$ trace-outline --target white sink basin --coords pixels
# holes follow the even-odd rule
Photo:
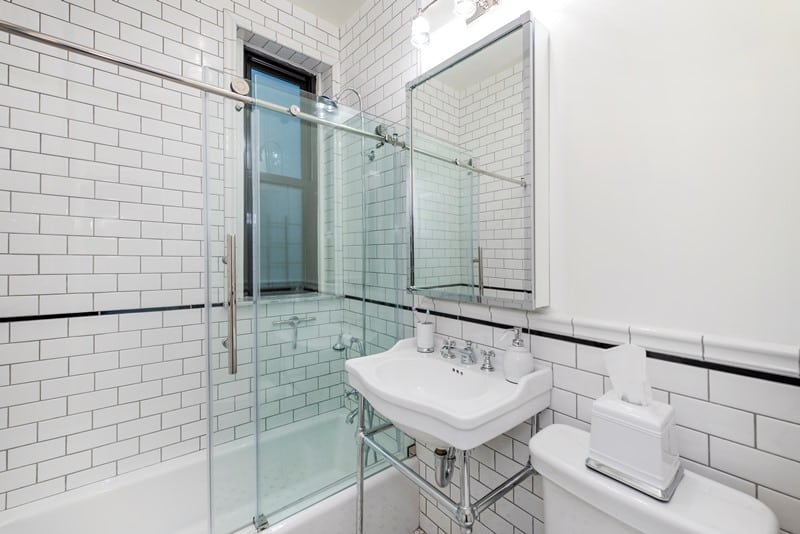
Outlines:
[[[348,360],[346,365],[349,381],[379,412],[407,434],[434,447],[454,447],[461,450],[472,449],[511,429],[549,406],[552,377],[550,367],[540,367],[514,384],[505,380],[501,368],[494,372],[481,371],[479,363],[468,366],[460,364],[460,357],[453,360],[442,358],[438,352],[423,354],[417,352],[414,338],[400,341],[388,351],[370,356]]]

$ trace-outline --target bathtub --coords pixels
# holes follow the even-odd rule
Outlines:
[[[205,452],[198,452],[165,462],[14,508],[0,513],[0,533],[5,534],[99,534],[107,533],[192,534],[208,534],[207,521],[207,481]]]
[[[205,450],[18,507],[0,513],[0,534],[108,534],[209,534],[208,521],[207,466]],[[288,516],[261,532],[268,534],[350,534],[354,531],[355,487],[345,485],[338,470],[323,472],[318,469],[322,464],[311,462],[299,464],[298,456],[290,458],[295,476],[302,477],[304,468],[331,479],[326,493],[334,493],[306,509],[299,505],[286,508],[281,515]],[[418,526],[418,489],[393,469],[385,469],[366,480],[365,515],[365,528],[368,533],[409,534]],[[342,415],[338,411],[315,422],[297,423],[282,431],[265,433],[264,450],[310,441],[308,433],[346,432],[352,441],[352,427],[343,427]],[[247,480],[247,458],[252,458],[252,447],[241,441],[220,446],[215,457],[216,465],[232,475],[219,483],[229,484],[236,480]],[[230,517],[248,517],[248,509],[227,510]],[[250,526],[238,530],[239,534],[250,534],[255,530]],[[230,523],[219,534],[232,531],[234,523]],[[348,451],[336,449],[334,455],[344,454]],[[349,451],[354,450],[351,441]]]

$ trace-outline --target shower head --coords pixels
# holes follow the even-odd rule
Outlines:
[[[321,95],[317,97],[316,108],[316,115],[321,118],[323,118],[328,115],[334,114],[338,112],[338,104],[336,100],[325,95]]]
[[[343,95],[349,92],[353,94],[357,99],[359,115],[360,113],[362,116],[362,130],[363,128],[363,111],[361,95],[358,91],[352,88],[346,88],[333,97],[322,95],[317,96],[315,115],[320,118],[325,118],[339,113],[339,104]]]

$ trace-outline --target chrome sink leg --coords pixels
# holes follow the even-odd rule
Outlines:
[[[461,476],[461,486],[460,490],[461,498],[461,502],[459,508],[459,519],[461,534],[472,534],[475,517],[474,509],[471,505],[470,500],[470,472],[469,463],[470,455],[468,450],[460,451],[462,461]]]
[[[363,395],[359,395],[358,408],[358,426],[356,432],[357,458],[357,478],[356,482],[357,490],[356,515],[356,534],[363,534],[364,514],[363,499],[364,501],[364,474],[365,452],[364,434],[365,428],[365,400]]]

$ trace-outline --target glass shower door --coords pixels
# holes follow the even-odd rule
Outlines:
[[[253,108],[250,114],[250,141],[252,161],[252,232],[257,246],[252,252],[255,294],[257,329],[264,334],[258,336],[256,385],[258,402],[256,414],[257,441],[257,504],[259,517],[271,525],[300,508],[305,497],[315,492],[321,484],[319,479],[331,466],[328,458],[317,450],[319,434],[334,422],[331,413],[340,407],[339,353],[332,348],[341,329],[341,296],[320,291],[326,284],[326,273],[320,267],[326,264],[326,250],[318,236],[325,233],[324,209],[319,192],[325,182],[318,163],[322,131],[314,123],[264,108]],[[299,88],[264,76],[253,78],[253,96],[259,99],[307,111],[313,106]]]
[[[254,254],[262,265],[252,267],[261,277],[262,291],[259,297],[257,324],[260,333],[257,350],[258,514],[273,524],[349,485],[354,471],[353,430],[346,422],[347,413],[343,409],[344,390],[343,373],[345,356],[352,348],[351,339],[363,337],[363,327],[354,328],[344,321],[345,298],[342,281],[345,269],[341,227],[341,173],[346,166],[347,143],[342,133],[324,125],[266,109],[254,109],[251,113],[251,144],[262,148],[253,151],[253,167],[262,171],[253,191],[254,234],[260,247]],[[299,254],[306,277],[292,289],[283,292],[270,290],[274,270],[264,268],[264,262],[291,253],[291,249],[281,250],[287,239]],[[298,183],[286,182],[295,197],[294,203],[270,185],[268,168],[272,162],[270,148],[281,144],[281,160],[288,161],[287,154],[303,154],[302,162],[293,169],[285,169]],[[254,80],[255,97],[288,106],[294,106],[307,113],[317,110],[316,99],[307,94],[264,85]],[[286,234],[280,222],[301,212],[294,235]],[[338,116],[326,117],[338,121]]]
[[[296,108],[323,121],[319,122],[265,109],[251,110],[259,131],[250,133],[260,146],[271,145],[279,138],[284,154],[293,150],[290,143],[310,143],[297,151],[305,154],[305,165],[294,170],[299,180],[311,180],[317,198],[301,200],[313,204],[313,213],[304,205],[302,223],[317,225],[316,255],[309,260],[316,263],[314,283],[305,283],[304,291],[270,292],[265,289],[259,297],[257,323],[257,386],[258,514],[273,524],[353,484],[356,470],[355,429],[352,395],[348,398],[344,366],[346,359],[384,350],[396,342],[395,316],[383,312],[370,315],[365,298],[396,301],[396,296],[389,293],[395,279],[384,276],[394,258],[393,210],[390,206],[396,180],[394,147],[388,144],[377,147],[374,140],[327,125],[332,122],[363,131],[375,131],[377,122],[340,103],[320,107],[316,96],[301,92],[276,94],[274,89],[261,94],[255,82],[256,97]],[[270,215],[287,205],[275,206],[274,192],[261,192],[253,213],[258,229],[262,267],[253,271],[267,275],[262,263],[276,245],[265,240],[264,233],[274,231]],[[254,168],[264,167],[265,150],[254,150]],[[405,452],[401,433],[393,431],[387,439]],[[376,472],[384,466],[375,456],[368,461],[368,473]],[[306,239],[310,232],[298,229],[297,238]]]
[[[246,271],[245,250],[252,247],[252,236],[246,236],[243,230],[245,215],[240,199],[244,199],[243,160],[243,122],[248,106],[232,99],[206,94],[203,98],[203,127],[205,136],[204,175],[206,274],[206,310],[208,314],[206,344],[208,348],[208,391],[210,514],[211,531],[215,534],[227,534],[252,524],[257,515],[257,494],[255,470],[256,452],[256,416],[255,353],[257,329],[253,301],[248,295],[244,284]],[[215,71],[206,70],[206,82],[228,88],[230,79]]]
[[[347,395],[344,361],[389,348],[399,336],[398,311],[400,274],[396,269],[403,238],[396,221],[403,218],[401,207],[391,204],[402,187],[397,148],[330,125],[339,124],[373,132],[379,124],[342,105],[320,107],[315,96],[252,80],[252,96],[274,103],[280,110],[206,96],[209,306],[211,310],[209,382],[212,533],[227,534],[250,524],[271,525],[353,484],[356,469],[354,396]],[[398,431],[384,437],[403,455],[406,445]],[[370,474],[384,467],[374,457],[368,460]],[[297,150],[291,144],[299,139],[312,144]],[[231,353],[239,360],[234,370],[229,367]],[[237,249],[233,252],[229,236],[235,236]],[[237,304],[234,321],[230,302]],[[227,341],[236,339],[235,350]],[[307,241],[316,232],[316,242]]]

